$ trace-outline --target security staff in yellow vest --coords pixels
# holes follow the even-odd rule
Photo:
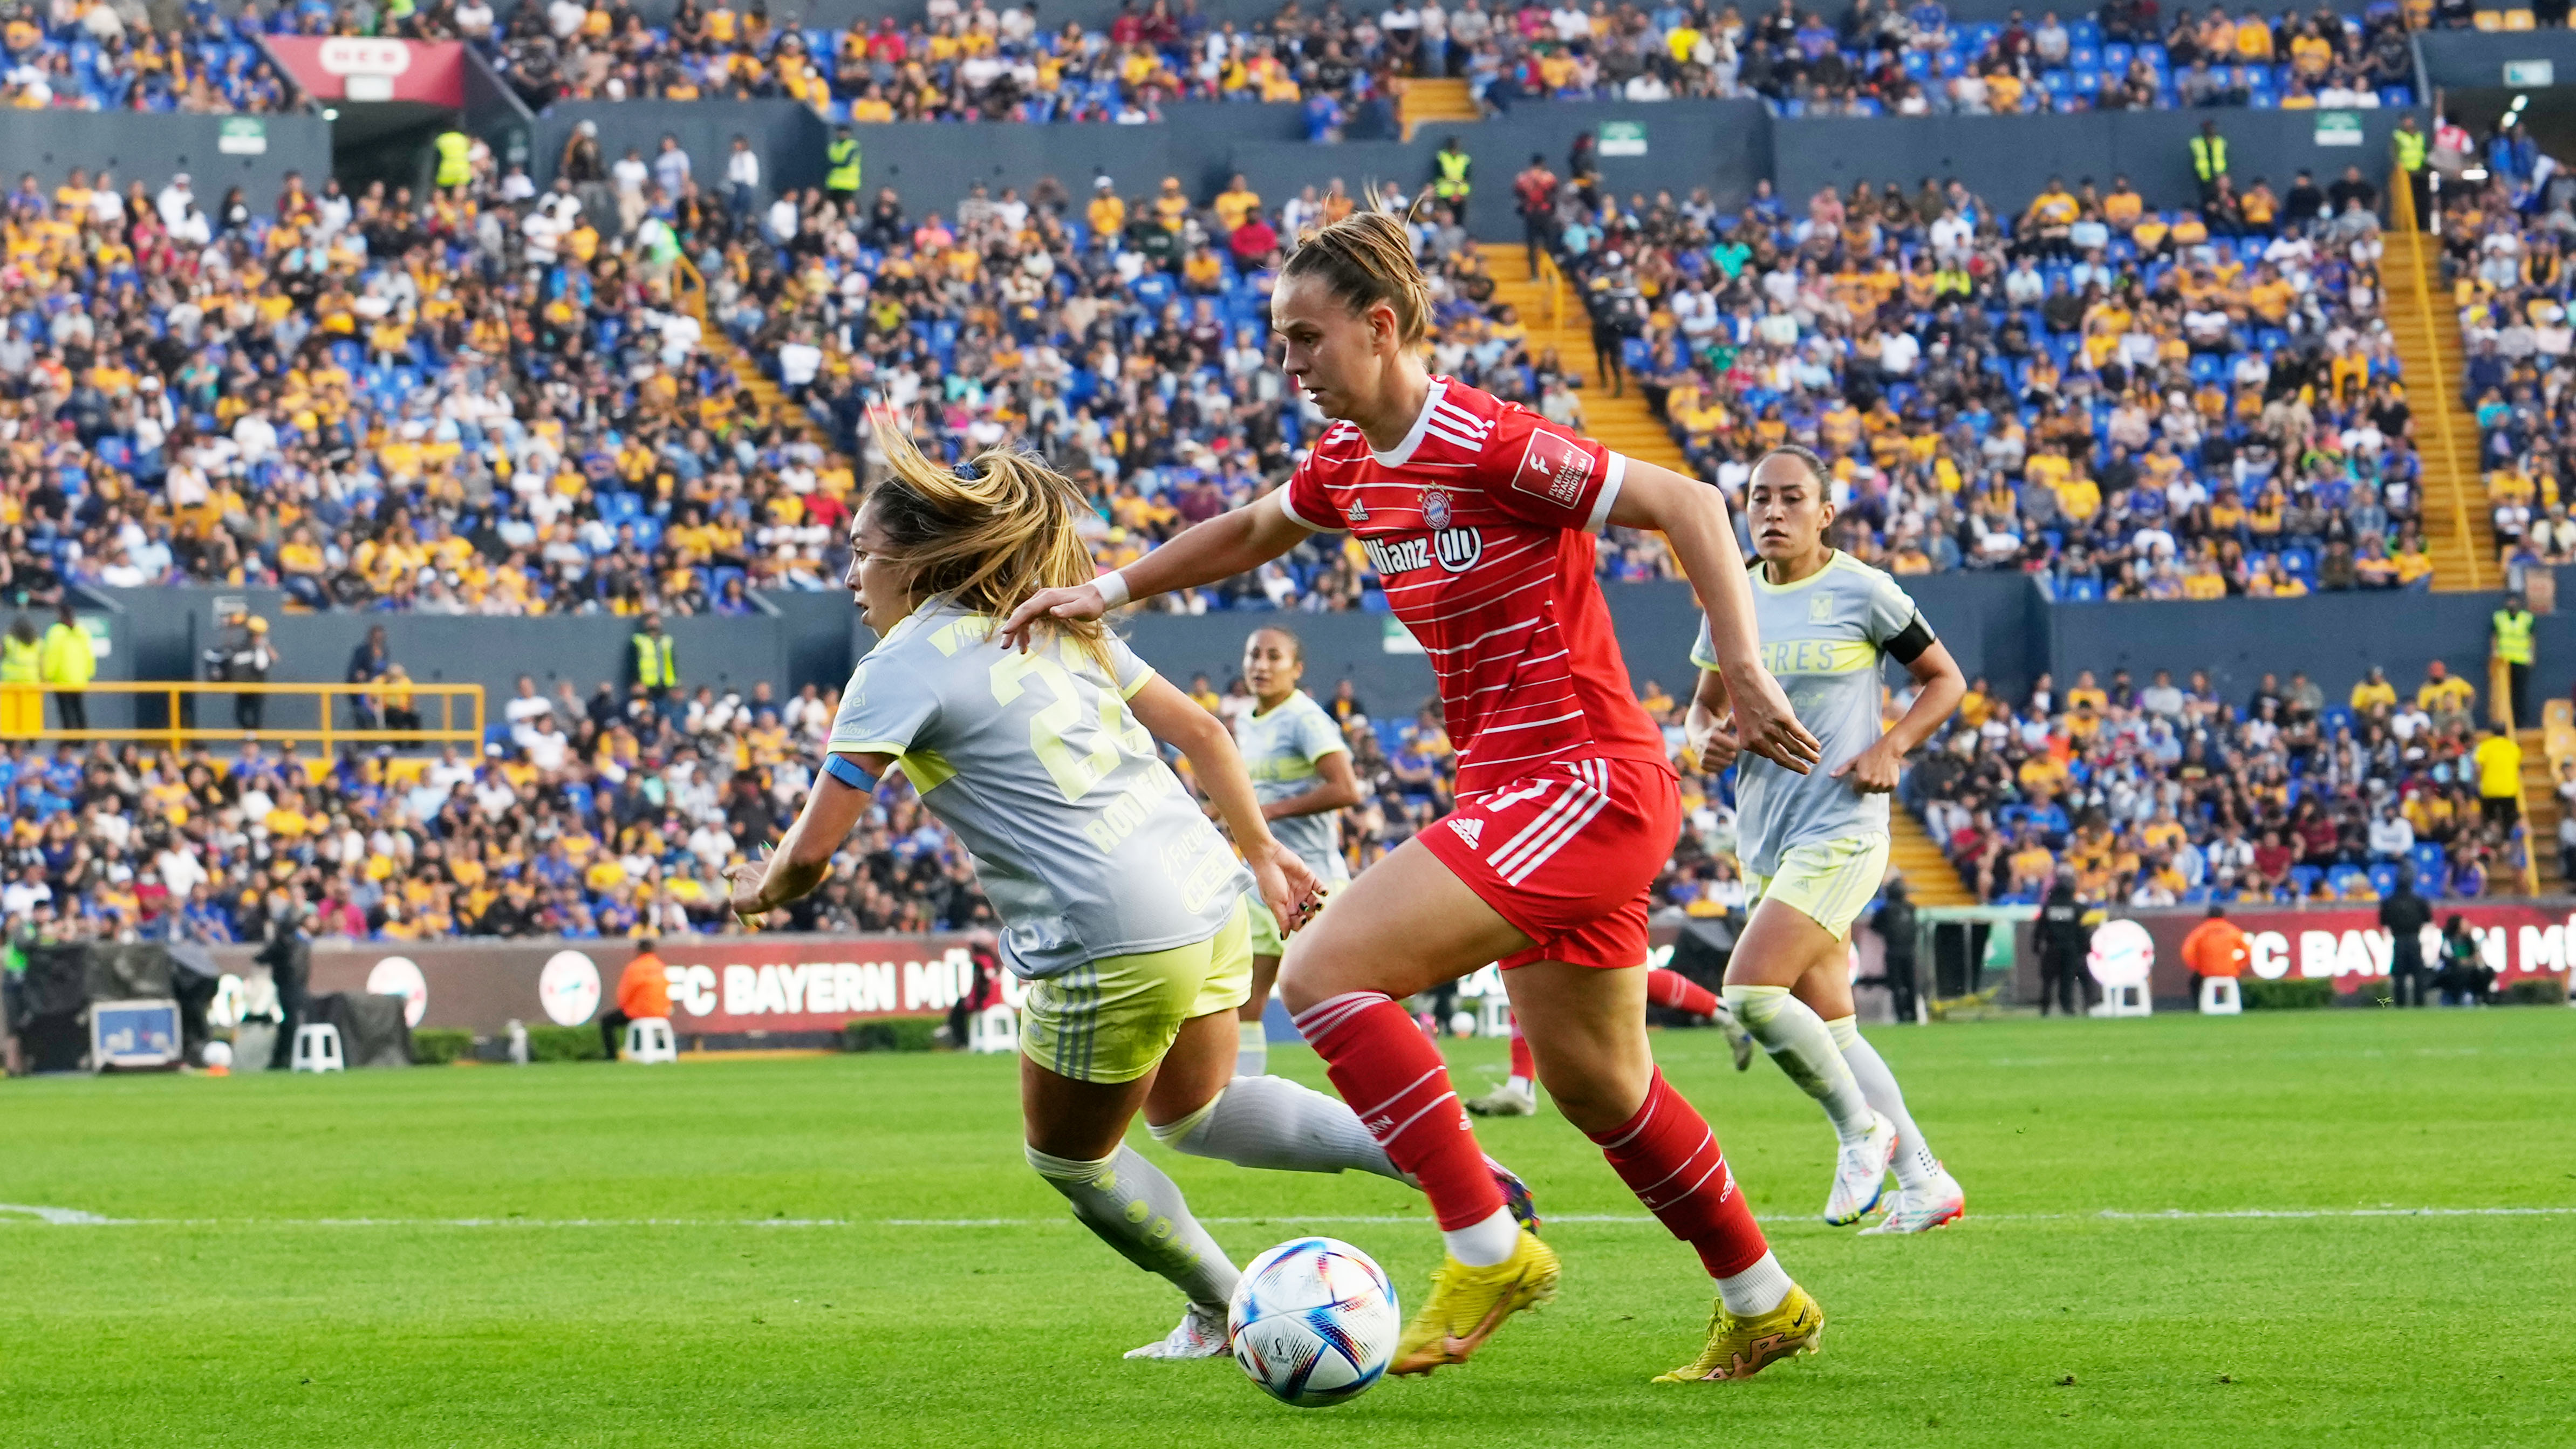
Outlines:
[[[1458,137],[1452,136],[1445,140],[1433,159],[1435,168],[1433,191],[1442,204],[1450,209],[1461,226],[1465,226],[1471,189],[1470,179],[1471,159],[1463,150]]]
[[[43,729],[43,704],[39,690],[41,649],[35,624],[20,614],[0,641],[0,736],[23,739],[37,736]]]
[[[451,189],[466,186],[471,179],[470,153],[472,140],[463,133],[452,129],[438,134],[433,143],[437,157],[435,184],[441,189]]]
[[[2492,656],[2507,666],[2512,726],[2517,729],[2538,727],[2530,702],[2530,677],[2535,659],[2534,628],[2536,619],[2520,593],[2511,593],[2492,617]]]
[[[2391,135],[2390,152],[2393,165],[2404,177],[2413,199],[2418,230],[2423,228],[2430,208],[2428,159],[2429,139],[2420,129],[2414,115],[2410,113],[2402,117],[2397,128]]]
[[[2200,134],[2189,139],[2188,147],[2202,206],[2206,209],[2217,197],[2218,181],[2228,175],[2227,146],[2214,120],[2203,120]]]
[[[838,204],[842,215],[847,218],[854,214],[857,194],[861,186],[863,166],[859,144],[854,138],[850,127],[845,125],[838,128],[826,151],[827,171],[824,186],[828,197]]]
[[[649,612],[643,616],[641,627],[630,636],[634,678],[657,703],[678,686],[674,643],[670,635],[664,631],[661,616],[656,612]]]
[[[45,632],[40,646],[39,671],[42,682],[54,691],[60,728],[68,730],[88,729],[83,689],[96,675],[96,659],[93,642],[68,603],[58,605],[58,621]]]

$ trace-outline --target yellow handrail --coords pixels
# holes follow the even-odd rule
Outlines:
[[[2483,481],[2474,466],[2463,470],[2453,418],[2458,409],[2451,397],[2460,380],[2451,375],[2442,344],[2441,314],[2435,310],[2425,259],[2424,233],[2410,229],[2405,231],[2409,274],[2420,310],[2436,376],[2426,381],[2433,390],[2429,395],[2437,433],[2453,479],[2450,501],[2454,527],[2468,563],[2468,588],[2484,587],[2484,561],[2474,539],[2465,502],[2465,488]],[[2407,197],[2406,213],[2412,215],[2412,193],[2401,185],[2397,194]]]
[[[673,300],[682,312],[698,321],[703,328],[707,320],[704,278],[684,253],[673,259]]]
[[[1543,250],[1539,253],[1538,280],[1547,288],[1547,324],[1550,331],[1559,329],[1563,309],[1563,296],[1566,283],[1562,271],[1554,261],[1552,254]]]
[[[2490,652],[2489,664],[2490,719],[2520,748],[2519,724],[2514,715],[2510,685],[2510,667],[2503,658]],[[2536,896],[2540,893],[2536,861],[2539,844],[2532,831],[2531,792],[2527,773],[2518,771],[2516,805],[2523,841],[2522,880],[2526,896]]]
[[[42,729],[11,734],[13,738],[81,742],[157,741],[174,749],[196,742],[291,741],[318,743],[326,756],[339,744],[389,745],[480,744],[485,726],[485,689],[481,684],[405,682],[399,685],[330,683],[247,683],[178,681],[94,681],[83,686],[11,685],[2,688],[30,693],[95,695],[122,694],[164,697],[169,719],[166,727],[123,729]],[[182,700],[201,696],[309,696],[316,699],[319,728],[257,728],[182,725]],[[440,724],[407,730],[334,728],[334,701],[344,696],[424,695],[440,701]],[[470,703],[470,727],[457,724],[459,699]],[[30,701],[25,707],[41,720],[42,701]]]

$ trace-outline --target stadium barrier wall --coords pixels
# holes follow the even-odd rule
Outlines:
[[[2567,72],[2570,83],[2576,85],[2576,31],[2565,29],[2485,32],[2470,30],[2422,31],[2415,37],[2426,83],[2434,87],[2468,89],[2500,88],[2508,85],[2504,72],[2506,64],[2544,60]]]
[[[542,187],[554,177],[567,141],[580,121],[595,120],[602,157],[613,164],[632,145],[650,163],[664,134],[675,136],[689,156],[701,193],[721,202],[725,189],[725,163],[733,136],[745,135],[761,158],[764,194],[823,184],[829,128],[812,109],[792,100],[567,102],[550,106],[529,125],[502,108],[485,111],[485,135],[506,158],[510,151],[510,134],[524,126],[529,138],[528,174]]]
[[[2204,121],[2215,120],[2228,144],[2231,175],[2243,185],[2260,176],[2286,191],[2298,169],[2312,170],[2321,186],[2356,164],[2374,184],[2384,184],[2388,169],[2388,138],[2402,115],[2414,114],[2429,132],[2429,110],[2420,108],[2345,112],[2224,109],[2043,115],[1780,119],[1772,122],[1773,175],[1780,194],[1796,206],[1826,184],[1847,190],[1855,181],[1900,181],[1910,192],[1922,177],[1959,178],[1974,192],[2016,212],[2055,175],[2074,185],[2087,177],[2107,189],[2114,175],[2126,174],[2153,206],[2191,205],[2197,193],[2186,144]],[[2319,144],[2319,117],[2358,116],[2363,124],[2358,145]]]
[[[13,109],[5,112],[6,155],[0,158],[13,187],[17,172],[34,171],[50,188],[76,166],[93,172],[108,168],[122,183],[140,178],[156,194],[176,172],[188,173],[201,206],[211,215],[228,188],[239,185],[255,211],[268,211],[282,190],[286,173],[296,170],[316,192],[333,171],[331,125],[317,114],[287,113],[247,116],[182,113]]]
[[[2500,591],[2433,593],[2404,591],[2351,593],[2294,600],[2239,598],[2193,603],[2130,602],[2047,607],[2046,662],[2061,690],[2086,668],[2107,684],[2112,668],[2126,668],[2142,688],[2161,667],[2186,684],[2193,670],[2207,670],[2221,697],[2242,704],[2269,672],[2285,683],[2293,671],[2303,671],[2338,704],[2375,663],[2401,691],[2412,692],[2434,658],[2485,693],[2491,616],[2505,597]],[[2576,613],[2563,611],[2540,617],[2536,630],[2535,699],[2566,695],[2576,682]]]
[[[2331,980],[2339,996],[2350,997],[2388,976],[2392,934],[2378,926],[2376,903],[2309,908],[2228,907],[2227,918],[2249,937],[2249,978]],[[2422,942],[2427,971],[2439,968],[2439,925],[2457,913],[2476,934],[2484,961],[2498,972],[2498,987],[2543,975],[2566,976],[2576,927],[2576,898],[2557,897],[2487,902],[2432,901],[2436,918]],[[2148,990],[2157,1011],[2197,1010],[2194,979],[2182,963],[2181,944],[2188,932],[2207,917],[2206,907],[2114,910],[2110,917],[2143,925],[2154,943]],[[2040,974],[2029,921],[2019,925],[2008,999],[2026,1005],[2041,1000]]]
[[[944,1013],[973,982],[965,935],[934,935],[665,937],[656,949],[668,968],[675,1035],[757,1039],[757,1034],[834,1033],[852,1019]],[[309,991],[402,995],[414,1028],[459,1028],[490,1038],[504,1033],[511,1022],[581,1026],[615,1006],[618,977],[636,951],[628,940],[455,940],[403,942],[325,938],[312,944]],[[213,950],[219,970],[245,978],[257,971],[255,946],[226,946]],[[1018,1004],[1020,985],[1005,977],[1005,1004]]]

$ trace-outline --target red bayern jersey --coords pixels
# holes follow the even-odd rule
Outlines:
[[[1392,609],[1423,647],[1439,678],[1447,730],[1458,752],[1461,796],[1492,790],[1552,761],[1608,757],[1667,763],[1660,731],[1636,701],[1595,574],[1595,535],[1606,526],[1627,460],[1594,441],[1558,429],[1535,414],[1450,378],[1434,376],[1423,412],[1395,450],[1378,454],[1355,425],[1343,421],[1328,428],[1280,496],[1289,516],[1311,530],[1349,531],[1362,542]]]

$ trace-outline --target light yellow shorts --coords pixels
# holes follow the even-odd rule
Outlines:
[[[1274,915],[1257,893],[1248,891],[1243,898],[1249,904],[1250,920],[1250,950],[1252,955],[1278,957],[1284,955],[1284,936]],[[1322,904],[1328,904],[1332,894],[1340,885],[1324,887]],[[1310,916],[1307,924],[1311,925],[1314,917]],[[1321,904],[1315,914],[1320,915]]]
[[[1031,983],[1020,1016],[1021,1053],[1041,1067],[1073,1080],[1112,1084],[1131,1081],[1153,1069],[1171,1047],[1183,1022],[1207,1014],[1232,1011],[1248,1000],[1251,971],[1249,913],[1241,902],[1216,935],[1201,941],[1154,952],[1106,957],[1058,976]]]
[[[1808,916],[1838,939],[1847,938],[1854,920],[1885,879],[1890,855],[1890,839],[1885,833],[1872,833],[1792,846],[1783,856],[1777,873],[1767,878],[1747,872],[1748,899],[1754,904],[1773,899]]]

